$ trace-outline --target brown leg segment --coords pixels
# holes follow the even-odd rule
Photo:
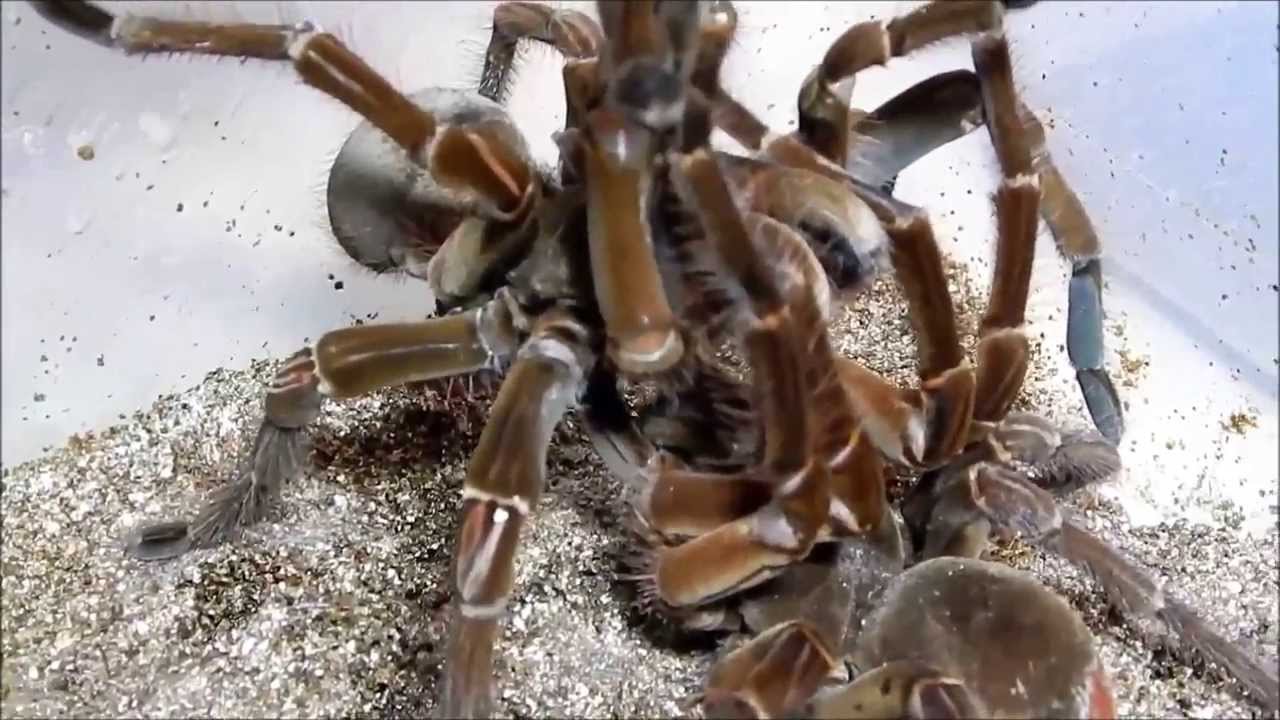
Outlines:
[[[875,448],[863,437],[859,415],[841,380],[838,355],[831,343],[827,330],[827,319],[811,289],[813,280],[806,278],[804,283],[792,288],[789,305],[794,323],[800,334],[800,352],[805,361],[805,377],[804,390],[813,419],[812,446],[817,458],[828,469],[830,489],[829,522],[831,532],[840,535],[875,532],[888,510],[883,474],[883,463]],[[791,246],[802,242],[794,231],[782,223],[765,218],[755,224],[756,233],[795,237]],[[785,261],[784,257],[776,255],[769,259],[780,265]]]
[[[170,559],[194,549],[209,548],[235,538],[244,528],[262,520],[285,483],[301,474],[306,459],[304,427],[318,417],[324,398],[344,399],[415,381],[452,376],[485,368],[514,350],[515,336],[512,314],[504,295],[473,311],[417,323],[357,326],[327,333],[318,340],[314,349],[305,349],[289,358],[271,381],[264,399],[264,418],[257,437],[238,479],[218,492],[192,520],[150,524],[136,530],[128,541],[129,553],[140,560]]]
[[[851,175],[871,185],[892,193],[899,173],[929,153],[967,134],[983,124],[980,83],[975,73],[968,70],[956,70],[931,76],[900,93],[854,123],[846,167]]]
[[[539,318],[530,338],[522,347],[499,392],[471,462],[463,490],[463,504],[454,557],[454,619],[446,655],[444,685],[435,714],[441,717],[489,717],[492,704],[493,659],[500,622],[513,589],[513,570],[521,529],[537,506],[544,483],[546,454],[554,429],[575,398],[594,361],[587,328],[562,311],[554,309]]]
[[[607,80],[607,105],[630,123],[655,131],[662,131],[679,123],[682,118],[686,79],[695,64],[693,54],[696,49],[697,7],[692,3],[657,3],[652,0],[631,0],[624,2],[601,0],[597,7],[607,45],[601,67]]]
[[[747,336],[748,355],[755,372],[768,379],[771,386],[760,414],[764,421],[765,456],[760,471],[772,490],[770,502],[755,512],[718,527],[682,545],[659,551],[655,559],[653,580],[660,598],[668,605],[677,607],[704,604],[767,580],[784,567],[809,552],[827,515],[827,470],[810,456],[802,371],[795,353],[795,343],[785,326],[765,327]],[[747,482],[728,478],[722,479],[727,483]],[[737,488],[740,501],[745,495],[741,486]]]
[[[651,182],[649,167],[655,148],[649,131],[630,124],[618,115],[603,109],[594,111],[588,119],[589,136],[583,150],[586,169],[590,255],[596,295],[608,334],[610,355],[622,370],[637,373],[661,372],[675,365],[685,350],[663,287],[654,254],[646,199]]]
[[[906,404],[922,408],[923,416],[902,415],[896,433],[879,433],[899,436],[903,442],[890,442],[886,450],[910,450],[922,442],[923,454],[905,458],[912,464],[932,465],[958,452],[971,438],[970,419],[988,423],[1000,420],[1015,399],[1025,376],[1028,348],[1022,329],[1033,259],[1039,195],[1038,177],[1032,172],[1030,153],[1019,118],[1007,46],[1002,33],[994,32],[975,40],[973,53],[992,140],[1001,164],[1004,179],[996,197],[998,239],[991,297],[980,331],[976,377],[964,358],[958,339],[953,308],[933,230],[924,212],[901,203],[877,189],[859,183],[852,186],[886,227],[891,243],[893,267],[908,300],[918,339],[923,396]],[[932,4],[922,10],[918,20],[941,21],[952,16]],[[894,45],[912,46],[916,40],[893,40]],[[871,394],[889,400],[892,394],[881,391]],[[883,30],[891,38],[895,20]],[[848,37],[871,31],[854,29]],[[971,14],[952,20],[970,22]],[[917,12],[900,19],[906,22]],[[992,22],[998,24],[998,9]]]
[[[838,359],[826,333],[827,282],[801,236],[785,225],[762,215],[749,214],[746,223],[753,248],[774,272],[779,287],[790,301],[787,306],[793,326],[799,331],[798,346],[805,361],[804,390],[813,419],[814,453],[830,469],[833,494],[830,510],[833,532],[858,532],[874,529],[886,509],[881,461],[874,448],[860,436],[858,417],[837,370]],[[660,534],[699,535],[763,507],[771,495],[768,471],[759,467],[734,475],[661,468],[654,472],[652,485],[640,504],[640,511]],[[761,407],[779,406],[766,382],[756,381]],[[779,430],[765,419],[766,439]],[[737,257],[743,252],[722,246],[721,252]],[[771,377],[761,368],[759,377]]]
[[[596,57],[603,43],[603,35],[598,23],[583,13],[573,10],[556,9],[546,4],[533,2],[503,2],[494,9],[492,34],[486,53],[478,94],[497,102],[504,102],[509,91],[508,76],[513,65],[518,44],[522,40],[534,40],[552,46],[566,58],[581,59]]]
[[[374,124],[413,156],[431,140],[436,128],[434,118],[388,84],[381,76],[330,34],[317,32],[309,22],[295,26],[209,23],[128,16],[116,17],[87,3],[57,1],[36,3],[36,8],[43,16],[74,33],[128,53],[180,52],[291,61],[304,81],[340,101]]]
[[[1000,28],[1004,10],[997,2],[971,2],[967,0],[938,0],[887,22],[875,21],[858,23],[834,41],[821,62],[803,84],[798,101],[800,137],[824,157],[842,167],[846,162],[851,121],[849,103],[852,86],[851,80],[857,72],[870,66],[886,64],[891,58],[904,56],[928,44],[950,37]]]
[[[951,457],[972,439],[971,422],[974,416],[978,379],[963,353],[938,246],[926,212],[895,199],[881,189],[857,180],[804,144],[785,137],[762,138],[761,154],[775,162],[814,173],[839,183],[869,207],[890,238],[890,260],[908,301],[910,315],[916,332],[922,385],[919,391],[899,391],[869,371],[838,361],[841,378],[853,397],[869,437],[888,458],[907,466],[930,467]],[[1017,231],[1016,200],[1028,191],[1012,187],[1007,193],[1015,202],[1002,228],[1012,228],[1011,237],[1006,236],[996,251],[1014,275],[994,288],[993,312],[1008,310],[1004,315],[989,314],[997,330],[988,331],[987,349],[979,355],[987,397],[998,397],[983,409],[983,418],[998,414],[1002,403],[1015,396],[1025,369],[1025,356],[1009,336],[1020,337],[1020,327],[1006,331],[1000,324],[1010,312],[1020,326],[1026,283],[1019,270],[1031,257]],[[984,94],[998,103],[1002,90],[986,90]],[[997,200],[999,207],[1008,207],[1010,202]],[[1003,97],[1013,97],[1011,85]],[[1010,183],[1024,185],[1026,179]]]
[[[959,451],[969,439],[975,391],[974,370],[965,362],[939,250],[925,211],[897,200],[879,188],[857,180],[809,147],[790,137],[760,136],[758,149],[766,159],[793,169],[806,171],[838,185],[868,207],[890,238],[890,262],[908,300],[910,316],[916,331],[922,387],[919,391],[900,391],[869,371],[837,358],[838,373],[853,398],[857,412],[873,444],[892,460],[910,466],[933,465]],[[746,169],[747,180],[738,184],[754,192],[765,172]],[[739,109],[744,118],[763,128],[747,110]],[[776,193],[768,194],[771,204],[781,202]],[[844,205],[857,205],[851,197]],[[751,132],[745,140],[756,140]]]
[[[647,473],[650,479],[636,502],[636,508],[649,528],[666,539],[698,537],[753,513],[767,504],[773,496],[774,484],[760,477],[758,470],[732,474],[694,471],[668,465],[659,454],[651,463]]]
[[[763,149],[771,130],[752,113],[735,99],[729,96],[723,89],[719,89],[711,101],[713,124],[724,131],[737,142],[747,149],[758,150]]]
[[[1118,444],[1125,431],[1122,404],[1105,366],[1105,345],[1103,333],[1102,265],[1100,241],[1084,206],[1055,164],[1047,148],[1044,128],[1029,109],[1019,103],[1019,115],[1025,130],[1042,187],[1041,214],[1055,239],[1059,251],[1071,263],[1072,271],[1069,287],[1067,345],[1068,355],[1077,373],[1077,379],[1096,428],[1113,444]]]
[[[720,68],[736,33],[738,18],[735,8],[729,0],[714,0],[707,4],[702,24],[699,31],[698,48],[695,58],[695,64],[690,77],[691,85],[709,99],[718,96]]]
[[[890,255],[895,275],[907,299],[910,317],[915,330],[921,385],[919,391],[896,391],[873,373],[845,366],[840,373],[863,411],[875,444],[890,458],[911,466],[930,466],[958,452],[968,440],[975,392],[974,374],[960,346],[953,305],[931,224],[925,211],[900,202],[874,188],[860,186],[854,189],[884,224],[891,242]]]
[[[477,127],[447,128],[441,149],[435,141],[441,128],[435,115],[415,104],[331,34],[320,32],[309,23],[290,26],[209,23],[114,15],[86,3],[61,0],[35,3],[37,12],[62,28],[93,41],[128,53],[183,52],[292,62],[302,81],[350,107],[400,146],[416,165],[441,173],[441,181],[458,183],[478,194],[482,205],[476,211],[492,210],[500,220],[510,220],[515,208],[531,206],[525,199],[532,194],[533,176],[527,161],[500,137],[504,131],[481,122]]]
[[[981,322],[977,352],[978,383],[974,420],[996,423],[1006,415],[1022,386],[1027,368],[1029,345],[1023,329],[1038,227],[1040,195],[1039,177],[1033,170],[1029,145],[1017,112],[1018,104],[1007,43],[1003,33],[988,33],[973,42],[973,59],[981,84],[989,134],[1001,167],[1002,179],[996,197],[998,243],[988,309]]]

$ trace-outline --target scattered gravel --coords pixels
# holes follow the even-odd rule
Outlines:
[[[313,428],[313,472],[287,489],[277,515],[250,530],[241,542],[163,563],[141,564],[122,555],[121,537],[140,521],[186,516],[227,479],[256,432],[263,387],[277,362],[214,371],[193,389],[164,398],[122,425],[78,437],[47,457],[5,471],[3,481],[3,716],[8,717],[317,717],[425,714],[434,706],[447,618],[447,571],[467,458],[487,417],[487,396],[452,400],[422,388],[392,390],[331,408]],[[500,646],[498,712],[505,716],[688,716],[680,701],[697,691],[716,649],[713,639],[675,639],[653,631],[631,607],[631,589],[618,578],[625,539],[617,484],[605,473],[571,414],[557,432],[549,461],[548,486],[518,556],[517,592]],[[1128,527],[1117,508],[1090,495],[1074,501],[1091,525],[1149,566],[1228,634],[1274,657],[1277,640],[1276,533],[1252,540],[1223,527],[1178,525],[1138,530]],[[1258,717],[1222,684],[1147,646],[1107,611],[1102,593],[1071,567],[1027,547],[1010,547],[999,553],[1070,598],[1098,635],[1106,663],[1115,676],[1122,715],[1149,717]],[[914,380],[914,342],[899,296],[885,283],[835,325],[839,348],[903,383]],[[1079,424],[1086,418],[1069,388],[1032,375],[1025,404]],[[952,286],[969,325],[984,299],[954,267]]]

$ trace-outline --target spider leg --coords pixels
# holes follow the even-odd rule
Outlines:
[[[1103,353],[1100,267],[1097,236],[1079,200],[1061,176],[1044,147],[1042,126],[1015,96],[1019,117],[1033,156],[1033,168],[1043,191],[1039,209],[1064,255],[1074,263],[1069,298],[1068,349],[1094,423],[1109,441],[1116,443],[1124,431],[1121,404],[1104,366]],[[850,166],[867,177],[851,176],[795,139],[771,133],[756,117],[721,91],[714,104],[716,124],[748,148],[775,162],[819,174],[847,185],[870,206],[887,226],[902,222],[917,209],[891,199],[884,182],[894,176],[859,161],[859,152],[876,154],[878,144],[853,145]],[[957,84],[953,116],[942,112],[933,131],[919,131],[940,143],[967,129],[972,116],[965,108],[964,91]],[[891,388],[868,376],[863,378],[870,392],[879,396],[886,407],[898,402]],[[1014,275],[1002,287],[1003,303],[1017,306],[1023,279]],[[1014,355],[1006,356],[1009,386],[997,389],[1000,395],[1016,391],[1017,347]],[[926,81],[885,104],[888,108],[906,113],[912,104],[903,102],[931,81]],[[905,134],[902,147],[915,149],[902,153],[902,161],[925,154],[932,148],[912,143]],[[1010,210],[1005,219],[1016,225],[1028,220],[1011,217],[1020,200],[1008,196],[1003,205]],[[1009,267],[1027,267],[1016,246],[1007,255]],[[1022,345],[1007,333],[999,333],[1006,336],[992,344]],[[892,122],[878,128],[883,135],[895,136]],[[875,132],[865,117],[860,127],[862,132]],[[1005,190],[1004,195],[1029,194],[1029,190]],[[1009,143],[1009,123],[1001,136]],[[996,408],[1005,402],[998,398],[989,403]],[[988,377],[991,384],[1001,372],[995,371]],[[1022,318],[1022,311],[1002,319]],[[1034,239],[1021,247],[1034,247]],[[898,141],[889,141],[896,150]],[[1012,140],[1015,147],[1024,141]],[[901,419],[909,415],[899,411]]]
[[[444,683],[435,715],[442,717],[488,717],[491,711],[495,644],[514,582],[514,563],[522,528],[538,504],[545,480],[546,455],[553,431],[578,394],[594,360],[588,328],[564,311],[554,308],[538,318],[528,341],[521,347],[491,409],[490,417],[471,460],[464,486],[453,571],[455,607],[445,659]]]
[[[659,271],[654,242],[654,205],[661,206],[670,195],[663,172],[655,172],[655,159],[667,141],[667,132],[680,123],[678,146],[699,146],[711,132],[704,111],[688,109],[686,94],[698,95],[688,79],[695,77],[705,84],[714,81],[736,18],[727,2],[712,3],[705,11],[696,4],[603,2],[598,6],[607,47],[602,58],[566,62],[564,78],[568,108],[568,127],[559,139],[566,178],[586,181],[591,269],[595,295],[607,332],[609,357],[624,371],[645,375],[670,370],[686,355],[685,342],[680,333]]]
[[[1041,214],[1056,242],[1059,252],[1071,263],[1072,271],[1069,283],[1067,348],[1069,357],[1077,373],[1077,379],[1095,426],[1111,443],[1118,444],[1124,433],[1124,423],[1122,405],[1105,366],[1103,328],[1101,243],[1083,204],[1060,172],[1047,148],[1044,128],[1032,112],[1020,102],[1019,117],[1028,136],[1034,163],[1042,186]]]
[[[501,107],[462,91],[432,88],[413,94],[414,101],[427,108],[435,108],[444,126],[431,169],[422,169],[367,122],[360,125],[348,137],[330,169],[327,193],[328,218],[336,240],[352,259],[378,273],[403,273],[428,282],[441,314],[494,291],[528,249],[538,229],[535,217],[543,181],[531,171],[527,146]]]
[[[758,117],[729,94],[722,88],[718,88],[710,102],[712,113],[712,121],[715,127],[719,128],[745,148],[758,152],[764,149],[776,136]]]
[[[320,337],[314,345],[291,356],[271,380],[264,399],[264,417],[246,465],[235,482],[221,489],[191,521],[150,524],[135,530],[127,542],[127,552],[140,560],[170,559],[191,550],[212,547],[236,538],[245,527],[262,520],[285,483],[301,474],[305,460],[305,427],[319,416],[324,399],[342,400],[407,383],[447,377],[486,368],[515,349],[517,321],[505,293],[476,310],[421,322],[355,326],[332,331]]]
[[[470,193],[484,200],[461,218],[427,265],[426,276],[441,307],[450,307],[459,300],[473,298],[503,278],[517,260],[526,254],[535,237],[538,202],[544,196],[542,179],[535,172],[522,139],[514,127],[504,118],[449,127],[441,133],[433,148],[431,171],[434,181],[444,188],[464,197]]]
[[[805,80],[798,97],[798,134],[803,141],[827,159],[841,166],[846,164],[851,123],[850,103],[853,76],[869,66],[886,64],[891,58],[904,56],[928,44],[951,37],[1001,28],[1003,7],[996,2],[971,2],[967,0],[936,0],[916,10],[888,21],[869,21],[856,24],[833,42],[821,61]]]
[[[836,289],[852,295],[863,289],[886,267],[886,234],[875,226],[863,194],[873,188],[888,196],[898,173],[921,157],[982,125],[982,106],[977,77],[967,70],[935,75],[900,94],[854,124],[847,171],[823,157],[794,137],[777,135],[721,89],[711,104],[714,123],[769,163],[736,159],[731,163],[738,172],[730,172],[741,192],[755,198],[753,208],[804,232]],[[898,216],[882,212],[879,221]],[[915,210],[902,204],[900,211]]]
[[[1038,495],[1037,504],[1042,507],[1053,501],[1048,495],[1020,477],[1009,476],[1005,482],[1019,481],[1022,485],[1011,492],[994,492],[989,488],[980,487],[982,512],[992,518],[993,528],[999,532],[1017,534],[1083,568],[1104,590],[1114,606],[1132,619],[1143,616],[1158,619],[1168,631],[1168,636],[1159,642],[1186,656],[1198,656],[1210,667],[1216,667],[1225,679],[1238,683],[1244,693],[1263,705],[1268,715],[1280,711],[1280,682],[1274,661],[1264,662],[1207,622],[1196,609],[1171,593],[1158,577],[1135,562],[1118,549],[1090,532],[1082,522],[1071,515],[1059,516],[1056,526],[1049,522],[1050,515],[1042,512],[1027,512],[1022,502]],[[1039,522],[1031,526],[1017,521],[1033,518]]]
[[[713,122],[747,148],[782,166],[735,159],[731,174],[739,191],[753,198],[751,207],[804,232],[836,289],[852,295],[865,288],[888,265],[885,248],[888,239],[865,204],[850,189],[850,182],[889,193],[898,173],[923,156],[980,126],[982,119],[982,104],[976,75],[966,70],[933,76],[900,94],[854,124],[847,172],[801,143],[800,139],[776,135],[745,108],[719,88],[710,106]]]
[[[851,175],[891,194],[900,172],[931,152],[969,133],[983,124],[980,80],[971,70],[956,70],[932,76],[905,90],[854,122],[846,168]]]
[[[878,444],[893,459],[911,465],[928,467],[951,457],[1005,416],[1020,390],[1027,367],[1028,345],[1023,326],[1035,246],[1039,197],[1038,176],[1033,172],[1027,140],[1016,115],[1016,100],[1007,45],[1002,34],[992,32],[973,41],[973,56],[981,83],[987,125],[1003,174],[995,199],[998,240],[988,307],[980,323],[976,371],[970,367],[959,344],[953,306],[942,269],[941,256],[926,214],[861,183],[853,188],[885,224],[890,239],[895,272],[908,300],[911,318],[917,334],[922,393],[914,398],[894,392],[872,373],[846,366],[846,383],[872,420],[869,426]]]
[[[698,32],[697,48],[689,80],[691,85],[707,99],[715,98],[720,88],[720,70],[736,32],[738,19],[736,10],[730,0],[713,0],[705,4],[705,9]]]
[[[1068,433],[1041,417],[1028,413],[1011,413],[985,436],[983,442],[974,444],[942,466],[925,473],[902,500],[901,507],[915,546],[926,548],[925,557],[943,554],[977,558],[985,547],[992,529],[1010,528],[1014,523],[1010,516],[992,520],[973,503],[975,489],[988,486],[1005,493],[1025,493],[1019,501],[1003,503],[1005,507],[1033,513],[1034,519],[1020,521],[1023,528],[1041,528],[1030,532],[1034,537],[1049,532],[1059,524],[1058,509],[1044,490],[1060,497],[1114,476],[1122,467],[1115,447],[1092,433]],[[1032,489],[1020,489],[1029,482]],[[945,552],[936,548],[949,547]]]
[[[376,271],[398,270],[429,280],[443,308],[478,290],[481,283],[500,273],[529,237],[526,229],[542,186],[517,129],[497,106],[476,108],[473,100],[443,91],[422,93],[420,105],[394,88],[376,71],[334,37],[305,23],[296,26],[189,22],[114,15],[86,2],[48,0],[34,3],[39,14],[69,32],[126,53],[186,52],[291,62],[303,81],[356,111],[366,121],[345,144],[331,171],[327,197],[331,225],[340,244],[354,260]],[[374,129],[394,142],[401,154],[389,155],[379,138],[371,138]]]
[[[184,52],[292,62],[303,81],[347,105],[380,129],[413,157],[418,158],[437,132],[436,119],[415,105],[331,34],[318,31],[312,24],[280,25],[170,21],[138,16],[116,16],[88,3],[65,0],[42,0],[33,2],[40,15],[63,28],[106,47],[121,49],[128,53]]]
[[[1118,443],[1123,433],[1123,413],[1118,396],[1104,366],[1104,354],[1100,246],[1097,234],[1085,209],[1054,163],[1046,147],[1044,128],[1024,104],[1017,102],[1018,115],[1026,133],[1042,192],[1040,211],[1061,252],[1072,265],[1068,314],[1068,352],[1095,426],[1111,443]],[[847,168],[853,177],[891,193],[898,173],[927,153],[966,134],[984,123],[980,84],[976,75],[964,70],[936,75],[906,90],[855,123]]]
[[[1040,193],[1039,175],[1032,168],[1029,140],[1017,115],[1018,99],[1013,83],[1012,66],[1004,33],[988,33],[973,42],[973,61],[980,78],[989,134],[1001,167],[1002,179],[995,198],[998,237],[995,263],[987,310],[980,323],[977,354],[978,377],[977,397],[973,415],[976,421],[994,423],[1005,417],[1021,388],[1027,368],[1029,345],[1023,328],[1038,228]]]
[[[663,604],[679,608],[714,601],[766,580],[809,552],[826,520],[829,490],[825,465],[810,452],[809,422],[804,389],[804,367],[799,353],[798,334],[770,267],[761,261],[713,156],[704,149],[689,156],[679,158],[674,178],[681,194],[697,208],[708,236],[718,249],[728,275],[735,280],[741,302],[740,332],[750,365],[761,381],[760,415],[764,429],[764,451],[758,470],[775,489],[769,503],[752,514],[720,526],[682,545],[656,551],[651,581]]]
[[[651,180],[650,165],[655,149],[651,133],[628,122],[619,115],[603,108],[593,111],[587,120],[588,130],[582,150],[587,182],[588,238],[596,298],[608,332],[610,356],[621,370],[638,373],[656,373],[672,367],[684,353],[684,345],[664,290],[653,249],[652,230],[645,201]]]
[[[682,67],[692,68],[692,62],[676,56],[689,55],[695,46],[690,36],[699,28],[687,6],[657,8],[653,2],[601,3],[598,8],[606,44],[602,58],[567,62],[564,74],[569,123],[559,140],[566,161],[564,175],[585,180],[589,254],[595,298],[605,325],[609,358],[625,373],[650,374],[669,370],[685,355],[685,347],[662,282],[654,249],[651,201],[655,160],[663,141],[659,133],[683,117]]]
[[[813,450],[828,469],[831,494],[829,509],[828,530],[838,535],[858,534],[877,530],[888,510],[883,473],[883,462],[875,447],[865,438],[860,417],[842,382],[839,367],[842,359],[832,345],[827,330],[829,315],[826,305],[828,298],[822,276],[803,238],[788,224],[766,216],[748,214],[747,221],[753,237],[767,251],[763,254],[787,279],[789,312],[799,333],[800,351],[805,361],[805,390],[814,424],[812,431]]]
[[[814,291],[814,268],[778,252],[783,248],[799,248],[802,258],[808,255],[803,241],[786,225],[756,213],[742,218],[714,156],[703,149],[679,160],[677,183],[682,195],[698,210],[707,235],[738,298],[738,325],[756,381],[764,441],[763,455],[756,466],[740,473],[699,473],[661,466],[651,473],[651,484],[638,503],[639,514],[660,534],[697,535],[692,541],[655,552],[651,581],[656,595],[665,605],[678,609],[714,602],[767,581],[809,553],[814,543],[831,536],[874,531],[883,521],[887,508],[881,462],[872,445],[861,441],[853,408],[835,370],[835,355],[826,337],[823,295]]]
[[[1168,630],[1168,637],[1162,644],[1170,645],[1182,655],[1197,655],[1210,667],[1216,666],[1223,677],[1235,682],[1271,716],[1280,711],[1280,678],[1277,674],[1275,658],[1265,662],[1211,625],[1189,604],[1168,592],[1157,577],[1128,558],[1119,550],[1087,530],[1081,522],[1069,517],[1063,521],[1056,544],[1042,543],[1072,562],[1086,569],[1104,589],[1114,605],[1127,613],[1159,618]]]
[[[509,74],[514,62],[518,44],[522,40],[534,40],[552,46],[566,58],[579,59],[596,57],[605,39],[599,25],[589,16],[576,10],[555,9],[546,4],[534,2],[502,2],[494,9],[492,34],[487,48],[478,94],[496,102],[505,102],[509,89]]]
[[[908,312],[916,332],[919,373],[922,382],[918,390],[900,390],[871,371],[842,358],[838,367],[841,378],[853,400],[870,439],[891,461],[908,466],[929,466],[955,455],[968,441],[970,420],[974,408],[976,383],[973,369],[964,357],[959,341],[953,304],[946,282],[940,254],[926,211],[900,202],[874,189],[861,187],[860,193],[883,223],[890,239],[892,265],[908,302]]]
[[[652,0],[632,0],[628,2],[601,0],[597,7],[607,46],[602,58],[602,72],[608,79],[606,104],[624,116],[629,122],[659,133],[678,124],[683,116],[687,82],[697,63],[702,10],[697,3],[659,3]]]
[[[1120,470],[1120,459],[1114,446],[1093,432],[1066,432],[1042,417],[1029,413],[1016,412],[1008,414],[988,437],[994,456],[1025,469],[1027,479],[1039,487],[1063,498],[1081,489],[1112,477]]]
[[[908,300],[910,316],[916,331],[922,385],[919,391],[900,391],[872,372],[841,358],[836,361],[840,376],[853,398],[869,438],[890,460],[910,466],[929,467],[951,457],[1003,415],[1019,390],[1026,367],[1027,341],[1021,330],[1033,258],[1038,187],[1024,138],[1015,117],[1010,122],[1010,111],[1016,104],[1003,36],[994,35],[975,41],[975,60],[979,69],[985,115],[990,118],[1000,111],[999,121],[988,124],[1005,176],[996,198],[998,221],[997,265],[988,310],[981,329],[977,374],[964,358],[938,246],[926,213],[853,176],[798,140],[770,135],[760,138],[759,151],[764,158],[831,180],[863,202],[879,221],[888,237],[890,262]]]
[[[170,21],[140,16],[116,16],[91,4],[69,0],[32,0],[39,14],[69,32],[126,53],[183,52],[291,62],[304,82],[348,106],[401,147],[415,165],[430,170],[444,184],[461,186],[474,192],[475,212],[505,220],[528,205],[536,179],[520,143],[512,143],[510,125],[488,118],[475,123],[444,124],[434,111],[421,107],[390,85],[379,73],[329,33],[321,32],[308,22],[294,26]]]

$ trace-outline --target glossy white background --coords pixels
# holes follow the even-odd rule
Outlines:
[[[432,305],[424,288],[377,279],[353,266],[327,235],[322,197],[327,163],[357,119],[345,108],[296,81],[289,66],[200,57],[127,57],[59,33],[23,3],[4,2],[0,133],[3,137],[3,464],[12,465],[62,443],[75,431],[106,427],[164,394],[194,385],[211,369],[289,354],[307,339],[360,318],[391,320],[424,315]],[[1183,515],[1206,521],[1202,503],[1218,497],[1240,508],[1252,528],[1275,526],[1277,474],[1277,6],[1273,3],[1042,3],[1007,17],[1019,82],[1029,103],[1052,122],[1049,147],[1092,213],[1106,247],[1108,325],[1123,324],[1124,338],[1107,334],[1115,374],[1118,349],[1151,362],[1135,388],[1121,388],[1130,404],[1125,452],[1130,473],[1118,492],[1140,523]],[[493,3],[195,3],[102,3],[117,12],[130,6],[169,18],[285,22],[311,19],[334,32],[402,88],[470,85],[477,79]],[[742,30],[726,67],[730,90],[778,129],[791,126],[797,85],[835,36],[855,21],[905,11],[915,3],[769,3],[739,3]],[[994,168],[985,132],[978,132],[914,166],[901,178],[899,196],[929,207],[947,252],[984,261],[975,268],[986,279],[991,237],[985,194],[994,188]],[[558,57],[539,47],[527,54],[510,106],[542,160],[552,159],[551,133],[563,123]],[[971,65],[967,43],[950,42],[859,76],[854,103],[869,108],[931,73]],[[1031,317],[1048,338],[1064,338],[1065,269],[1044,237]],[[1239,436],[1226,434],[1219,424],[1237,410],[1256,416],[1259,427]],[[1065,352],[1058,353],[1063,385],[1074,391]],[[86,163],[74,151],[92,143],[97,157]]]

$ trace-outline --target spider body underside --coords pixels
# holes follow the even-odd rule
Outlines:
[[[798,131],[775,134],[719,85],[720,68],[738,23],[730,2],[600,2],[597,18],[526,1],[499,4],[477,92],[429,89],[405,96],[334,37],[309,26],[224,25],[115,16],[86,2],[34,2],[42,16],[85,39],[129,52],[197,52],[291,62],[303,80],[365,118],[336,157],[327,188],[330,225],[342,248],[365,268],[425,280],[437,299],[439,316],[421,322],[356,326],[332,331],[286,360],[266,391],[262,425],[243,472],[190,521],[146,525],[130,539],[134,557],[157,560],[227,541],[255,521],[305,465],[305,429],[326,402],[398,385],[491,371],[503,377],[466,479],[452,571],[454,607],[437,713],[446,717],[487,716],[492,710],[493,662],[523,525],[537,510],[551,434],[574,407],[635,510],[636,578],[644,604],[693,630],[748,630],[754,639],[716,661],[701,706],[711,715],[841,717],[1114,716],[1114,702],[1090,632],[1069,605],[1024,573],[980,559],[992,537],[1021,536],[1086,567],[1123,609],[1154,616],[1177,628],[1187,647],[1217,664],[1273,713],[1277,703],[1276,674],[1223,638],[1118,551],[1084,530],[1054,499],[1119,469],[1120,402],[1103,366],[1100,243],[1086,212],[1047,154],[1043,129],[1015,90],[1000,2],[933,2],[888,21],[860,22],[838,37],[797,93]],[[892,196],[896,176],[916,159],[983,126],[1000,164],[995,271],[973,364],[964,354],[928,214]],[[1097,432],[1067,433],[1035,415],[1011,411],[1027,371],[1028,343],[1023,327],[1038,223],[1042,217],[1071,263],[1068,350]],[[902,389],[834,351],[826,327],[834,303],[850,302],[883,271],[892,271],[904,292],[917,338],[920,384]],[[561,162],[554,173],[538,169],[502,104],[519,42],[549,43],[565,57],[566,128],[556,136]],[[948,37],[972,37],[974,68],[929,77],[868,114],[849,107],[854,74]],[[899,507],[890,506],[884,485],[887,464],[922,473]],[[755,381],[747,385],[718,366],[714,353],[726,346],[743,356]],[[633,418],[621,388],[647,382],[660,396]],[[708,138],[718,126],[747,153],[712,151]],[[856,675],[832,680],[847,660]]]

